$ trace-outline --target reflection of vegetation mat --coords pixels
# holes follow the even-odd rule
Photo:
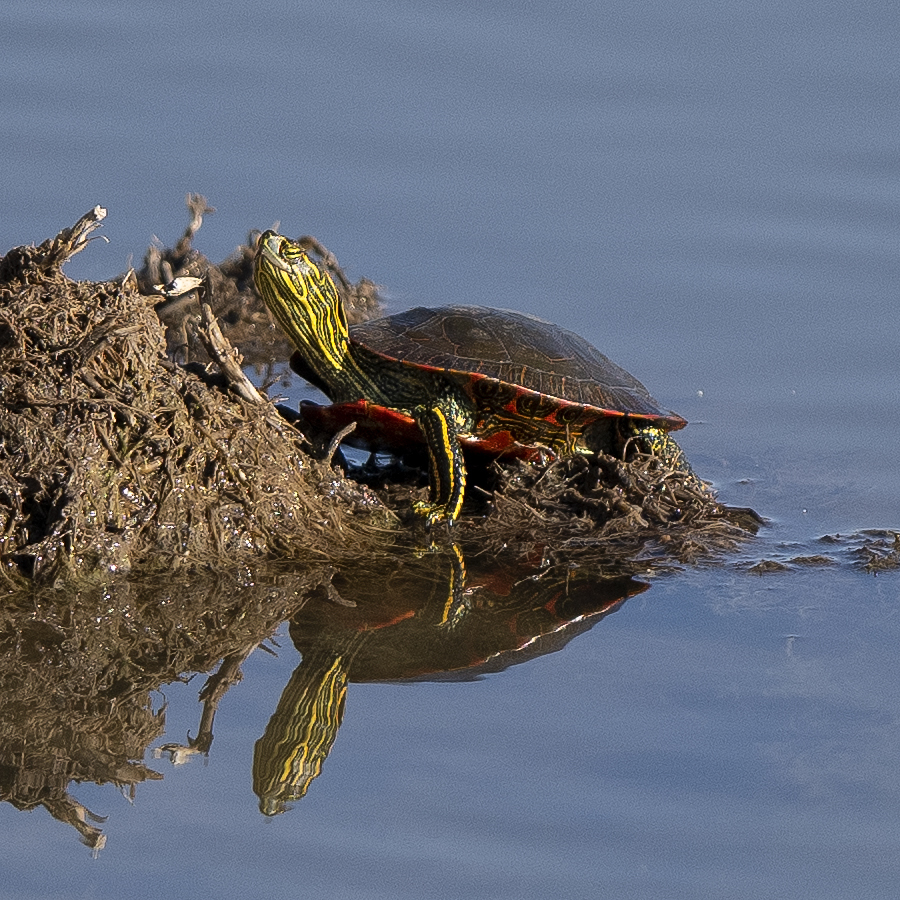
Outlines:
[[[105,841],[97,819],[69,793],[70,782],[112,783],[133,797],[136,784],[162,777],[141,763],[148,745],[164,732],[165,714],[158,695],[154,705],[152,692],[190,672],[210,670],[219,659],[236,656],[242,660],[284,620],[302,606],[311,590],[329,577],[329,571],[309,569],[302,574],[287,572],[254,584],[221,578],[145,579],[135,584],[121,580],[112,585],[69,592],[49,590],[7,598],[0,610],[0,798],[23,810],[43,806],[55,817],[77,828],[84,842],[98,850]]]

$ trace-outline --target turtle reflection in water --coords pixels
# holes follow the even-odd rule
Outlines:
[[[348,682],[385,682],[403,680],[468,680],[559,649],[648,585],[623,577],[604,580],[580,572],[528,571],[492,563],[465,574],[461,556],[451,554],[450,574],[442,582],[424,562],[392,566],[391,571],[357,572],[352,580],[337,574],[333,585],[347,606],[313,600],[291,621],[290,636],[303,658],[288,682],[263,736],[256,743],[253,762],[253,787],[264,815],[284,813],[289,802],[303,797],[331,749],[342,720]],[[451,625],[447,623],[465,582],[468,610]]]

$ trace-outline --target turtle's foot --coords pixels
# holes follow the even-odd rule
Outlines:
[[[413,503],[414,511],[425,518],[426,524],[429,528],[445,523],[451,527],[456,517],[455,511],[450,508],[451,504],[431,502],[427,501],[417,501]]]

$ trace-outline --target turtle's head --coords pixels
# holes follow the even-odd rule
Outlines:
[[[254,263],[254,281],[261,296],[292,342],[316,370],[327,369],[319,372],[327,378],[328,370],[343,369],[348,340],[348,326],[342,302],[330,274],[313,263],[300,245],[270,230],[260,236]]]

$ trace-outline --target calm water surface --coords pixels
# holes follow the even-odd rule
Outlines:
[[[111,277],[139,259],[153,235],[171,244],[184,226],[183,195],[202,191],[216,208],[196,242],[212,259],[223,259],[251,230],[278,222],[288,234],[314,233],[351,272],[385,284],[392,309],[463,301],[526,310],[580,332],[645,382],[659,400],[692,421],[683,442],[696,467],[731,504],[753,506],[772,520],[747,559],[821,551],[821,535],[900,526],[897,466],[900,119],[896,4],[670,2],[666,4],[361,2],[240,4],[6,3],[0,17],[0,249],[47,238],[99,202],[109,208],[106,236],[68,266],[71,277]],[[67,825],[0,805],[5,862],[0,897],[150,897],[189,891],[263,897],[894,897],[900,880],[899,576],[865,575],[842,558],[831,568],[753,577],[735,562],[661,578],[562,649],[471,683],[349,684],[344,721],[322,774],[292,811],[271,820],[259,814],[251,780],[253,750],[300,658],[282,627],[278,658],[255,652],[219,709],[210,757],[180,766],[149,758],[165,779],[140,786],[133,806],[110,786],[75,785],[72,793],[107,820],[108,844],[95,861]],[[168,742],[199,727],[198,680],[166,687]]]

